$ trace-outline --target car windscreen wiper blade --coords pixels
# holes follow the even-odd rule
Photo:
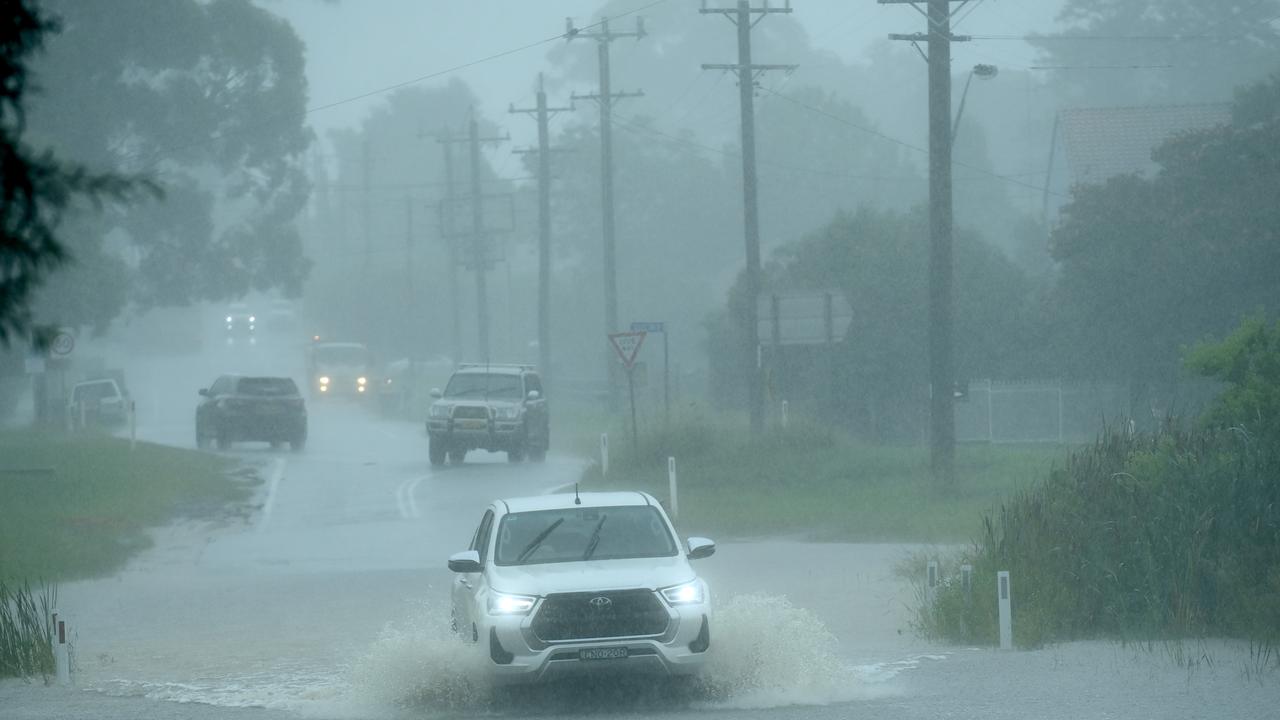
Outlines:
[[[584,561],[590,559],[599,543],[601,529],[607,518],[607,514],[603,514],[596,525],[586,547],[583,557]]]
[[[559,525],[563,523],[564,519],[560,518],[552,523],[535,537],[529,543],[520,553],[517,558],[517,563],[523,563]]]

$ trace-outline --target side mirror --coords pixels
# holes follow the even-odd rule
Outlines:
[[[477,573],[481,571],[480,559],[478,551],[473,550],[469,550],[453,554],[448,561],[448,569],[457,573]]]
[[[714,541],[703,537],[689,537],[687,541],[687,553],[690,560],[700,559],[712,556],[715,552],[716,548]]]
[[[530,390],[527,395],[527,400],[531,402],[539,400],[541,396],[537,390]]]
[[[209,397],[209,390],[206,388],[202,388],[198,390],[198,395],[204,397]]]
[[[430,391],[430,396],[435,399],[439,399],[443,397],[442,391],[438,388],[432,388]]]

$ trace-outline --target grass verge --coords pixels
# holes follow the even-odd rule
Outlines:
[[[670,429],[642,433],[637,455],[628,433],[612,432],[609,476],[602,477],[598,463],[589,467],[582,478],[584,489],[645,489],[664,501],[668,496],[667,457],[678,460],[680,523],[724,538],[793,535],[828,541],[951,543],[970,541],[978,519],[1010,493],[1026,487],[1066,457],[1061,446],[961,446],[957,454],[957,481],[953,487],[940,489],[930,476],[928,448],[868,446],[813,422],[793,421],[788,429],[770,428],[761,438],[752,438],[742,423],[688,414],[674,421]]]
[[[181,516],[205,516],[218,512],[229,503],[248,500],[252,488],[229,475],[228,460],[206,453],[142,443],[131,454],[128,441],[104,436],[65,436],[25,431],[0,433],[0,579],[56,581],[102,576],[120,568],[131,555],[150,543],[146,530]]]
[[[54,673],[54,656],[50,639],[53,634],[51,613],[56,604],[56,586],[47,585],[36,591],[28,584],[10,584],[0,579],[0,677],[31,677],[39,675],[46,678]]]

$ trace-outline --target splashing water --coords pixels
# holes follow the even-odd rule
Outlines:
[[[651,705],[688,704],[713,709],[737,709],[837,703],[882,696],[891,692],[884,680],[848,663],[840,655],[838,641],[813,612],[793,605],[787,598],[754,594],[734,597],[716,608],[712,626],[712,655],[698,682],[655,700],[651,681],[601,687],[587,682],[527,693],[501,694],[485,681],[487,658],[449,629],[448,611],[428,604],[420,605],[403,626],[388,626],[365,654],[352,666],[350,699],[369,710],[388,707],[428,713],[530,711],[539,706],[550,711],[567,702],[595,704],[641,711]]]

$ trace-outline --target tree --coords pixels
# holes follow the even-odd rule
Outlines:
[[[115,274],[83,262],[71,268],[65,283],[72,292],[45,295],[39,306],[43,315],[74,323],[104,324],[129,300],[144,306],[177,304],[242,295],[247,291],[278,287],[291,294],[299,291],[307,269],[294,219],[308,199],[309,186],[300,164],[311,137],[304,123],[306,95],[302,44],[286,22],[244,0],[91,3],[47,0],[49,11],[60,16],[64,31],[50,42],[48,52],[32,70],[45,93],[30,108],[35,141],[75,157],[94,169],[151,173],[166,190],[166,202],[112,210],[101,219],[76,221],[72,251],[84,257],[114,258]],[[164,32],[137,33],[143,26],[164,27]]]
[[[1063,32],[1031,39],[1042,53],[1041,65],[1065,68],[1052,74],[1052,82],[1065,106],[1172,104],[1225,101],[1227,89],[1263,78],[1280,50],[1280,37],[1275,20],[1280,19],[1280,0],[1238,0],[1229,4],[1199,0],[1066,0],[1058,20],[1068,28]]]
[[[1197,373],[1226,383],[1228,387],[1210,409],[1205,418],[1210,425],[1221,427],[1240,427],[1254,434],[1262,434],[1269,443],[1280,438],[1280,322],[1268,327],[1264,314],[1258,314],[1247,318],[1220,343],[1205,342],[1198,344],[1188,353],[1185,361],[1188,368]]]
[[[1153,156],[1162,169],[1153,179],[1123,175],[1100,185],[1077,186],[1052,237],[1052,251],[1062,270],[1055,294],[1061,313],[1066,371],[1127,380],[1133,383],[1135,399],[1141,399],[1146,383],[1172,381],[1178,375],[1180,349],[1206,337],[1223,334],[1249,312],[1280,307],[1280,289],[1273,280],[1280,269],[1280,210],[1274,202],[1275,187],[1280,186],[1280,78],[1275,77],[1239,91],[1230,126],[1180,135],[1159,148]]]
[[[907,213],[863,208],[852,214],[842,213],[821,229],[777,252],[767,268],[767,292],[840,290],[854,313],[833,358],[826,349],[782,348],[776,358],[769,348],[773,391],[807,401],[874,439],[918,437],[927,407],[927,321],[926,314],[928,247],[927,216],[920,207]],[[970,232],[961,231],[955,239],[957,380],[981,377],[1024,377],[1038,373],[1024,361],[1027,317],[1023,313],[1033,295],[1033,286],[1010,260]],[[722,344],[739,332],[744,303],[740,283],[731,291],[728,315],[713,325],[713,343]]]
[[[78,202],[86,200],[99,204],[103,199],[123,199],[135,193],[144,184],[116,175],[91,173],[79,166],[65,163],[50,151],[38,152],[26,141],[29,68],[32,53],[43,48],[46,36],[58,30],[59,25],[29,2],[23,1],[7,5],[0,26],[0,343],[7,344],[31,328],[30,300],[37,287],[71,258],[59,231],[64,215]]]

